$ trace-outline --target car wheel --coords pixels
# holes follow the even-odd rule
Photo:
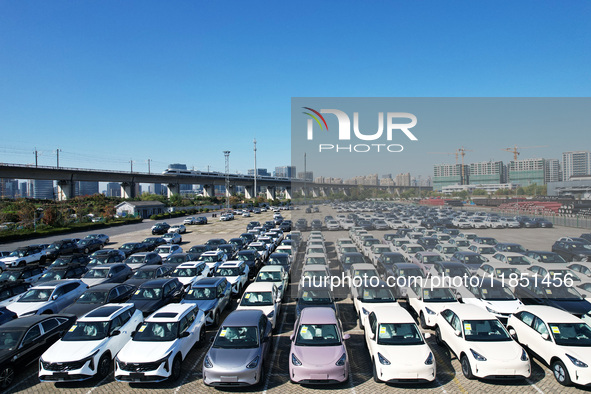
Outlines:
[[[200,330],[199,341],[200,346],[205,344],[206,334],[205,325],[203,325]]]
[[[174,360],[172,366],[170,378],[171,381],[174,381],[178,380],[181,374],[181,369],[182,365],[181,356],[177,355]]]
[[[360,329],[364,329],[364,327],[362,323],[362,317],[360,312],[358,315],[359,323],[359,325]]]
[[[97,373],[97,377],[100,379],[104,378],[109,374],[111,365],[111,359],[109,354],[105,352],[101,357],[98,363]]]
[[[441,338],[441,334],[440,329],[437,325],[435,332],[436,330],[436,341],[437,345],[441,346],[442,348],[444,345],[444,343],[442,339]]]
[[[471,369],[470,363],[467,356],[463,354],[460,361],[463,374],[466,378],[470,380],[474,379],[474,376]]]
[[[374,382],[379,383],[380,383],[380,381],[377,374],[377,370],[375,362],[375,360],[372,360],[372,373]]]
[[[27,264],[26,263],[25,261],[21,261],[16,265],[19,267],[23,267]]]
[[[9,365],[10,366],[5,366],[0,372],[0,387],[3,388],[8,388],[12,383],[14,379],[15,373],[14,369],[13,367]]]
[[[567,386],[571,384],[571,380],[568,372],[563,362],[559,360],[557,360],[552,363],[552,370],[555,378],[557,382],[564,386]]]
[[[423,312],[421,311],[419,316],[420,324],[421,328],[426,329],[428,328]]]
[[[85,248],[83,252],[85,253],[83,254],[88,254],[89,252],[89,248]]]
[[[218,314],[217,312],[214,316],[214,326],[218,327],[220,322],[219,312]]]

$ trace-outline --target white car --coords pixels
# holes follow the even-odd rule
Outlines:
[[[488,228],[504,228],[506,227],[505,223],[497,218],[493,217],[490,217],[486,219],[485,222]]]
[[[154,251],[161,257],[163,261],[167,259],[170,255],[178,253],[183,253],[183,249],[180,246],[176,245],[164,245],[157,247]]]
[[[433,251],[434,251],[440,254],[444,260],[450,261],[454,253],[458,252],[459,250],[456,246],[450,243],[441,243],[436,245]]]
[[[227,281],[231,284],[232,290],[231,289],[232,295],[239,296],[248,284],[248,280],[249,268],[245,261],[226,261],[220,265],[212,274],[216,277],[225,277]]]
[[[267,260],[269,256],[270,252],[266,244],[262,242],[252,242],[248,245],[247,249],[256,251],[263,262]]]
[[[280,292],[275,284],[271,282],[254,282],[247,287],[236,309],[236,310],[253,309],[263,310],[263,312],[271,323],[273,329],[275,329],[281,307],[282,298]]]
[[[195,224],[196,220],[194,217],[188,217],[184,219],[183,223],[186,225],[191,225]]]
[[[125,304],[107,304],[96,309],[79,318],[76,322],[62,338],[51,346],[40,358],[38,376],[41,381],[78,381],[90,379],[96,376],[103,378],[107,376],[111,370],[113,359],[131,338],[131,334],[143,321],[143,315],[141,311],[136,309],[132,303]]]
[[[186,228],[184,224],[177,224],[179,225],[174,225],[169,228],[167,232],[170,233],[175,233],[182,234],[186,233]]]
[[[67,279],[50,282],[46,282],[41,285],[32,287],[14,302],[8,305],[6,308],[15,313],[20,317],[32,315],[49,314],[56,313],[70,305],[89,288],[82,280],[72,279]]]
[[[210,269],[205,262],[201,261],[202,262],[188,262],[182,263],[176,267],[173,271],[169,276],[177,278],[183,285],[186,288],[191,285],[198,280],[204,278],[208,277],[210,274]]]
[[[518,266],[516,265],[528,266],[532,264],[532,260],[520,253],[510,252],[498,252],[489,257],[489,262],[494,263],[492,262],[497,262],[504,263],[511,266]]]
[[[367,286],[358,287],[354,287],[351,289],[353,302],[359,321],[359,326],[363,329],[367,322],[368,315],[374,310],[382,306],[388,306],[392,308],[400,307],[390,289],[385,282],[380,281],[376,287],[369,283]]]
[[[449,245],[454,246],[459,250],[457,251],[468,251],[470,246],[470,242],[468,240],[464,239],[457,237],[459,238],[453,238],[449,240]]]
[[[282,299],[286,293],[288,285],[289,274],[282,265],[269,265],[261,268],[256,277],[254,281],[256,283],[262,282],[267,283],[273,283],[277,288]]]
[[[401,246],[399,251],[404,257],[406,261],[411,262],[413,256],[417,253],[425,250],[421,245],[412,243],[408,243]]]
[[[249,211],[245,211],[242,213],[242,217],[251,217],[251,215]]]
[[[341,229],[341,226],[338,221],[334,220],[329,220],[326,222],[326,226],[327,230],[332,231],[336,231]]]
[[[373,264],[377,266],[377,262],[379,258],[383,253],[392,252],[390,245],[384,244],[376,244],[371,247],[370,252],[368,257]]]
[[[132,339],[121,350],[115,358],[115,380],[126,382],[160,382],[168,379],[176,380],[180,377],[182,363],[191,349],[198,342],[203,345],[205,338],[205,316],[194,303],[179,304],[175,303],[167,305],[150,315],[140,327],[134,333]]]
[[[367,317],[368,322],[364,332],[365,340],[372,362],[373,377],[376,382],[386,382],[395,383],[420,381],[433,382],[436,377],[436,364],[434,355],[425,339],[431,337],[428,333],[423,336],[416,325],[411,315],[403,308],[379,305]]]
[[[437,316],[436,336],[438,344],[446,344],[460,361],[463,374],[467,379],[482,378],[512,379],[519,378],[528,379],[531,374],[531,366],[528,354],[511,336],[499,320],[492,314],[474,305],[458,304],[444,309]]]
[[[507,324],[507,319],[520,308],[523,304],[506,285],[499,281],[486,277],[488,278],[472,278],[467,282],[465,288],[463,285],[456,289],[456,294],[460,295],[462,303],[475,305],[495,315],[503,324]]]
[[[45,251],[42,247],[37,245],[33,245],[19,248],[10,253],[7,257],[0,259],[0,264],[3,265],[2,270],[3,270],[7,267],[21,267],[30,264],[39,262],[43,263],[45,260]]]
[[[219,250],[212,251],[208,251],[203,253],[199,256],[198,261],[204,261],[210,269],[210,272],[212,275],[219,266],[219,265],[227,261],[227,255],[223,251]]]
[[[162,240],[163,238],[167,243],[168,244],[180,244],[182,241],[182,237],[179,233],[175,232],[168,232],[162,236]]]
[[[408,305],[414,309],[415,313],[419,316],[419,320],[422,328],[431,328],[435,326],[437,315],[443,310],[459,303],[454,293],[449,286],[444,283],[442,284],[440,280],[434,281],[430,279],[413,281],[407,288],[407,293]]]
[[[591,327],[580,319],[567,312],[549,306],[535,305],[523,306],[517,313],[510,317],[507,324],[509,331],[515,334],[515,339],[524,346],[536,353],[543,362],[550,366],[556,380],[563,385],[568,385],[572,383],[583,385],[591,384],[591,371],[589,367],[591,363]]]

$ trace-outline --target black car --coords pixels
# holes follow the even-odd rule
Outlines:
[[[134,303],[135,307],[143,312],[144,316],[148,316],[162,307],[172,302],[179,302],[182,296],[184,288],[181,282],[176,278],[163,278],[148,281],[142,284],[133,294],[130,300],[130,302]]]
[[[95,238],[93,239],[84,239],[80,240],[77,244],[78,247],[80,252],[87,254],[91,253],[98,250],[102,249],[104,246],[103,242],[99,239]]]
[[[245,261],[249,269],[249,278],[253,278],[257,274],[262,262],[259,255],[256,251],[252,250],[240,250],[236,255],[235,259],[241,261]]]
[[[62,255],[66,255],[70,254],[79,253],[80,251],[75,241],[71,239],[65,239],[53,242],[46,250],[46,260],[52,261]]]
[[[330,287],[308,286],[302,286],[298,293],[296,305],[296,320],[300,316],[302,309],[309,307],[329,307],[337,312],[337,307],[333,296],[333,292]]]
[[[227,242],[230,244],[234,245],[236,248],[236,250],[241,250],[247,246],[247,245],[246,241],[242,238],[232,238]]]
[[[51,263],[48,268],[53,269],[66,266],[73,264],[78,264],[86,266],[90,262],[90,257],[83,254],[75,254],[73,255],[61,256]]]
[[[237,249],[235,245],[231,244],[221,244],[223,245],[218,245],[217,249],[222,251],[226,254],[227,258],[227,260],[234,260],[237,252]]]
[[[11,386],[18,372],[24,370],[25,366],[34,361],[64,334],[72,325],[76,319],[74,315],[36,315],[18,318],[6,323],[0,327],[0,388],[5,389]]]
[[[248,233],[241,233],[239,237],[243,239],[244,239],[246,245],[248,245],[250,243],[255,241],[256,239],[256,238],[255,234],[246,232]]]
[[[88,270],[85,265],[80,265],[75,263],[68,266],[64,266],[55,268],[51,268],[44,272],[37,282],[36,285],[43,283],[57,280],[70,279],[80,279]]]
[[[553,226],[552,222],[542,218],[536,218],[532,219],[538,224],[538,227],[543,228],[552,228]]]
[[[591,233],[584,233],[580,235],[580,238],[582,238],[590,242],[591,242]]]
[[[420,245],[426,250],[429,251],[433,250],[438,243],[439,243],[436,237],[420,237],[417,242]]]
[[[10,300],[22,294],[28,290],[31,285],[21,280],[17,281],[8,281],[0,283],[0,302]]]
[[[225,239],[217,238],[212,238],[214,239],[210,239],[204,244],[211,248],[211,250],[215,250],[218,246],[223,244],[227,244],[226,240]]]
[[[122,262],[124,261],[125,257],[124,253],[118,250],[110,249],[103,249],[94,253],[90,256],[90,260],[88,264],[90,266],[115,263]]]
[[[246,229],[247,231],[255,228],[261,226],[260,222],[256,221],[251,221],[248,225],[247,223]]]
[[[556,252],[568,262],[573,261],[589,261],[591,257],[591,249],[584,244],[580,242],[564,241],[556,241],[552,247],[552,252]]]
[[[115,283],[104,284],[98,285],[87,290],[71,305],[62,310],[61,313],[68,314],[72,314],[79,318],[92,310],[109,303],[122,303],[127,301],[135,291],[136,287],[127,284]]]
[[[311,229],[314,230],[322,230],[322,221],[318,219],[313,219],[310,224]]]
[[[192,253],[177,253],[169,255],[167,259],[162,262],[164,263],[174,265],[179,265],[185,262],[194,261],[196,261],[200,254]]]
[[[382,279],[387,280],[388,277],[394,277],[394,265],[400,263],[407,263],[403,255],[397,252],[386,252],[381,254],[377,261],[376,268]]]
[[[562,258],[559,254],[554,252],[540,251],[526,251],[525,256],[542,263],[552,263],[565,264],[568,262]]]
[[[352,264],[357,264],[368,263],[362,253],[356,252],[348,252],[342,254],[340,260],[341,268],[343,272],[348,272]]]
[[[134,273],[132,277],[124,283],[131,286],[138,287],[142,284],[150,280],[164,277],[174,270],[174,266],[166,265],[148,265],[140,268]]]
[[[544,305],[553,307],[564,310],[580,318],[591,310],[591,304],[586,300],[572,287],[566,286],[562,283],[557,282],[543,283],[529,279],[529,283],[524,283],[520,286],[515,287],[514,293],[525,305]]]
[[[167,233],[170,227],[171,226],[166,223],[158,223],[153,226],[151,231],[152,233],[152,235],[162,235]]]
[[[200,216],[195,219],[194,224],[201,225],[203,225],[208,223],[207,217],[203,216]]]
[[[289,220],[285,220],[279,225],[279,229],[283,231],[284,232],[291,232],[292,228],[292,222]]]
[[[147,251],[153,251],[157,247],[161,245],[167,244],[166,240],[161,237],[148,237],[142,241],[145,245],[147,249]]]
[[[188,251],[189,253],[200,254],[204,253],[204,252],[212,250],[210,249],[212,248],[208,245],[202,245],[204,244],[200,245],[195,245],[191,247]]]
[[[289,259],[290,256],[286,253],[282,253],[278,252],[276,253],[272,253],[269,257],[266,263],[266,265],[281,265],[284,267],[285,271],[291,274],[291,267]]]
[[[125,243],[119,247],[119,250],[123,252],[126,258],[133,254],[136,253],[148,251],[148,249],[147,245],[142,242],[141,243],[137,242],[128,242],[130,243]]]
[[[4,324],[17,318],[17,314],[9,310],[5,307],[0,307],[0,325]]]
[[[29,283],[33,282],[41,276],[45,269],[38,265],[31,265],[20,268],[12,268],[4,270],[0,276],[0,282],[9,281],[11,282],[14,281],[22,280]]]

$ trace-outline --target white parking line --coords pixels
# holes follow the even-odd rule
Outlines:
[[[86,393],[89,394],[91,393],[97,388],[107,379],[112,376],[111,375],[115,372],[111,373],[110,373],[104,378],[93,386],[93,388]]]
[[[263,391],[262,394],[267,394],[267,392],[270,380],[271,375],[270,371],[272,370],[275,360],[276,356],[278,352],[277,350],[279,342],[281,336],[280,335],[276,335],[275,337],[275,341],[273,349],[273,355],[271,359],[271,362],[269,366],[269,371],[266,375],[266,378]],[[278,332],[282,333],[285,320],[287,313],[287,311],[283,311],[281,322]]]
[[[544,394],[544,391],[543,391],[530,380],[532,379],[526,379],[526,380],[538,393],[543,394]]]

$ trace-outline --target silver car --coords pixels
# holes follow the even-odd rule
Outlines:
[[[263,365],[272,345],[272,325],[261,310],[237,310],[229,314],[219,329],[213,342],[203,361],[203,383],[208,386],[222,387],[251,386],[260,382],[264,373]]]

